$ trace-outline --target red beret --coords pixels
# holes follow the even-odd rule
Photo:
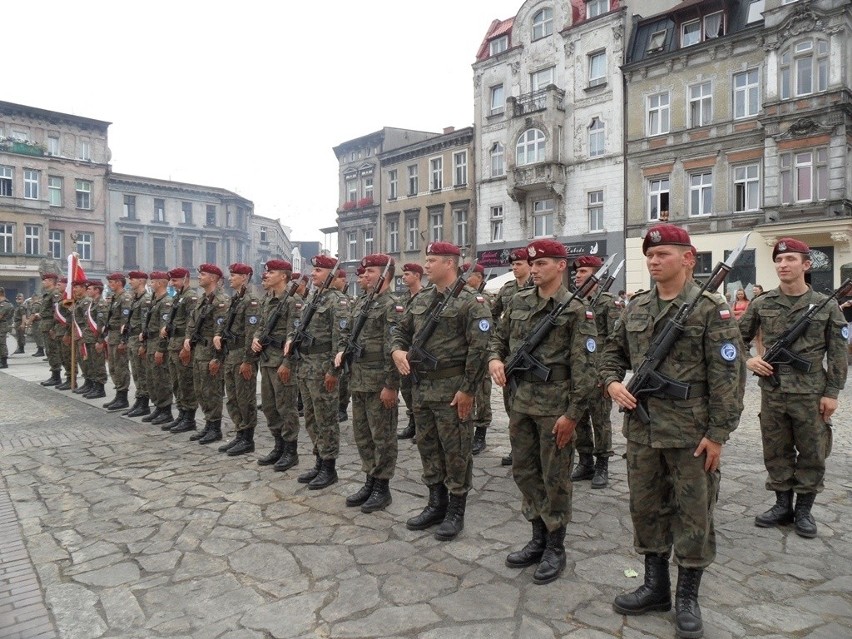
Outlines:
[[[356,273],[358,276],[362,276],[365,272],[366,271],[365,267],[361,266],[360,266],[356,269]]]
[[[82,279],[76,279],[72,281],[72,286],[81,286],[85,287],[89,284],[88,280]]]
[[[86,280],[85,284],[87,288],[90,287],[97,288],[103,291],[104,287],[103,281],[99,280]]]
[[[216,275],[221,278],[223,275],[223,273],[219,267],[214,264],[206,263],[199,265],[198,273],[206,273]]]
[[[57,280],[59,276],[55,273],[44,273],[41,277],[42,280],[50,279]]]
[[[403,267],[403,272],[408,271],[417,273],[421,275],[423,274],[423,267],[416,263],[406,263]]]
[[[114,273],[109,274],[106,279],[109,281],[121,281],[125,283],[126,279],[123,273],[118,272],[114,272]]]
[[[346,271],[343,269],[338,269],[336,272],[335,277],[337,278],[344,279],[348,276],[347,275]]]
[[[528,252],[526,248],[519,248],[511,251],[509,255],[509,259],[511,262],[518,261],[528,261],[529,257]]]
[[[796,239],[787,237],[788,238],[782,238],[774,245],[772,256],[774,261],[777,255],[785,253],[801,253],[808,259],[810,259],[810,249],[808,245]]]
[[[446,242],[432,242],[427,247],[426,255],[447,256],[460,256],[460,248],[452,243]]]
[[[148,274],[144,272],[140,271],[130,271],[128,275],[130,279],[148,279]]]
[[[474,272],[477,273],[484,274],[485,271],[483,266],[481,264],[477,263],[474,268]],[[470,270],[472,264],[468,263],[464,263],[462,267],[462,271],[466,273]]]
[[[60,283],[67,284],[68,280],[67,277],[61,277],[59,280]]]
[[[549,258],[567,258],[567,249],[562,243],[554,240],[536,240],[527,246],[528,255],[530,260],[546,257]]]
[[[273,259],[266,262],[264,266],[266,271],[285,271],[292,272],[292,264],[285,260],[277,259]]]
[[[189,273],[188,269],[182,267],[178,267],[168,271],[168,276],[170,279],[177,278],[183,278],[188,277]]]
[[[330,269],[335,267],[337,263],[336,259],[332,257],[323,255],[318,255],[311,258],[311,265],[314,267]]]
[[[660,224],[652,227],[648,230],[644,239],[642,248],[643,254],[647,254],[647,250],[652,246],[671,245],[683,246],[691,248],[692,244],[688,233],[680,227],[669,224]]]
[[[292,279],[293,281],[297,280],[301,278],[301,273],[295,272],[296,273],[292,273]]]
[[[154,271],[150,273],[149,278],[152,280],[166,280],[170,277],[168,272],[158,271]]]
[[[697,257],[697,254],[698,252],[695,246],[693,245],[691,245],[690,250],[691,254],[695,257]]]
[[[361,261],[361,266],[366,268],[371,266],[380,267],[384,267],[389,263],[390,259],[389,255],[381,254],[372,254],[364,257]]]
[[[253,274],[253,270],[251,266],[243,263],[234,263],[229,266],[229,272],[233,274],[249,275],[249,276]]]
[[[577,268],[589,267],[596,268],[600,268],[603,264],[603,260],[596,256],[583,256],[574,261],[574,266]]]

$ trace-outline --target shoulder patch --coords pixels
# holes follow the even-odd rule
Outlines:
[[[585,311],[585,316],[587,320],[593,320],[595,316],[593,311],[592,310],[587,308]]]
[[[726,342],[721,345],[720,352],[722,359],[728,362],[733,362],[737,357],[738,352],[736,346],[730,342]]]
[[[721,309],[719,312],[720,319],[727,320],[731,318],[731,314],[730,310],[726,309]]]
[[[255,316],[252,316],[248,318],[249,323],[253,325],[258,323],[258,318]]]
[[[483,296],[479,295],[476,296],[476,301],[480,303],[482,303],[486,300],[485,299]]]
[[[128,316],[130,312],[130,309],[124,309],[122,313],[124,316]]]
[[[848,326],[844,326],[841,330],[841,335],[843,339],[848,340],[849,338],[849,330]]]
[[[223,308],[227,305],[223,302],[221,304],[220,302],[218,306],[219,308]]]
[[[258,304],[259,303],[255,300],[253,300],[250,302],[250,306],[257,306]]]
[[[490,323],[488,319],[481,319],[478,324],[480,332],[487,332],[490,328]]]
[[[596,350],[597,344],[595,339],[591,337],[589,337],[586,341],[586,350],[590,353],[594,353]]]
[[[395,305],[394,308],[395,312],[399,313],[403,313],[404,311],[404,307],[401,305]]]

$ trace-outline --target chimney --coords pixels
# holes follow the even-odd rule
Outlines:
[[[454,132],[455,131],[455,127],[453,126],[447,126],[449,127],[444,127],[443,132],[444,135],[449,134]]]

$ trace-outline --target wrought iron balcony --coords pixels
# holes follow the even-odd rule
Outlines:
[[[516,97],[511,97],[507,99],[507,104],[510,111],[510,115],[514,117],[524,116],[535,112],[544,111],[549,108],[553,109],[564,110],[564,103],[565,91],[559,89],[554,85],[549,85],[543,89]]]

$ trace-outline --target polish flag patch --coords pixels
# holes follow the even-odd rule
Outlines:
[[[586,309],[585,314],[586,320],[590,320],[594,319],[594,312],[590,309]]]
[[[395,311],[398,313],[403,313],[404,311],[404,307],[401,305],[395,305]]]
[[[718,312],[722,320],[727,320],[731,318],[731,312],[727,309],[723,309]]]
[[[486,302],[485,301],[484,297],[480,296],[477,296],[476,298],[477,302],[482,303]]]

